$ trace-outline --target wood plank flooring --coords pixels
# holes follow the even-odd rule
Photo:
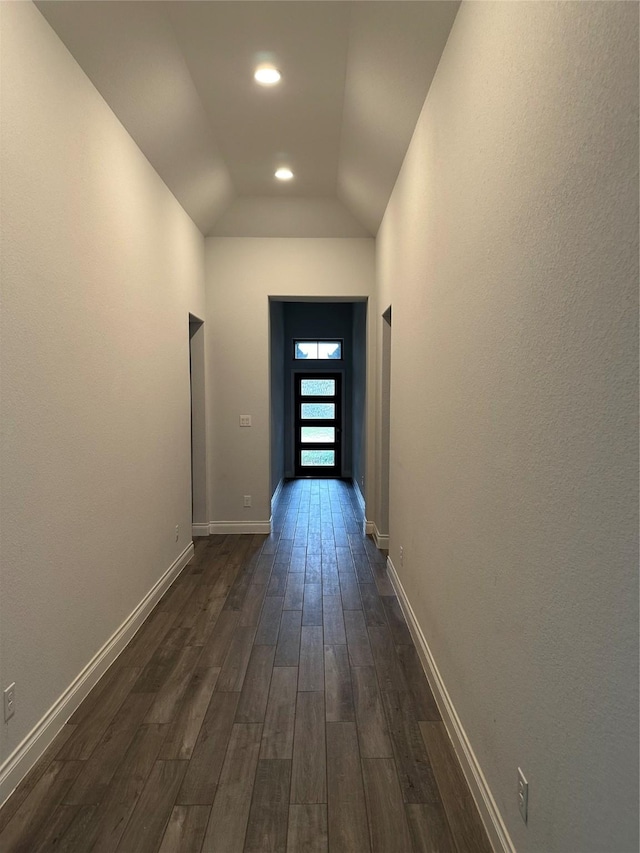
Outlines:
[[[164,596],[125,651],[96,686],[0,812],[0,850],[135,853],[419,853],[487,853],[491,849],[440,716],[385,569],[385,558],[362,533],[362,513],[350,484],[328,480],[301,480],[285,483],[275,511],[272,535],[213,536],[197,540],[195,557]]]

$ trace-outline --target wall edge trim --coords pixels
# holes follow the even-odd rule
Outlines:
[[[434,695],[448,733],[486,830],[493,849],[502,853],[516,853],[508,831],[468,737],[454,706],[430,648],[419,624],[391,558],[387,556],[387,573],[396,593],[418,652],[426,676]]]
[[[119,656],[138,630],[146,617],[194,555],[194,543],[189,544],[157,581],[130,614],[103,645],[0,767],[0,807],[6,802],[20,782],[35,765],[69,718],[113,662]]]
[[[192,523],[192,537],[205,537],[209,535],[209,525],[208,521],[203,523]]]
[[[209,534],[271,534],[271,519],[265,521],[213,521],[209,522]]]

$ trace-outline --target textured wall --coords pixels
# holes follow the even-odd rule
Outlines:
[[[16,717],[0,728],[2,761],[28,733],[191,541],[188,311],[203,316],[203,239],[38,11],[29,3],[8,3],[2,7],[2,171],[1,270],[2,281],[1,356],[2,373],[0,634],[2,686],[17,682]],[[178,523],[181,533],[177,543],[173,531]]]
[[[625,3],[467,3],[461,7],[378,236],[378,305],[393,303],[390,554],[396,567],[518,851],[630,851],[638,849],[638,430],[638,5]],[[530,783],[529,824],[524,826],[517,809],[516,768],[521,765]]]
[[[269,296],[334,299],[369,296],[374,288],[374,241],[370,239],[346,238],[208,238],[205,242],[208,333],[208,403],[210,507],[213,521],[262,521],[270,518],[269,446]],[[252,414],[253,428],[239,428],[239,414]],[[244,493],[253,495],[252,508],[244,509],[242,503]]]

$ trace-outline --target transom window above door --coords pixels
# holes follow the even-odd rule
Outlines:
[[[294,342],[294,360],[341,360],[343,344],[342,340],[318,340],[296,339]]]

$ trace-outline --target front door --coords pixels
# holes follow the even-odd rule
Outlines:
[[[341,477],[341,437],[342,433],[341,394],[341,373],[295,373],[295,476],[328,477]]]

